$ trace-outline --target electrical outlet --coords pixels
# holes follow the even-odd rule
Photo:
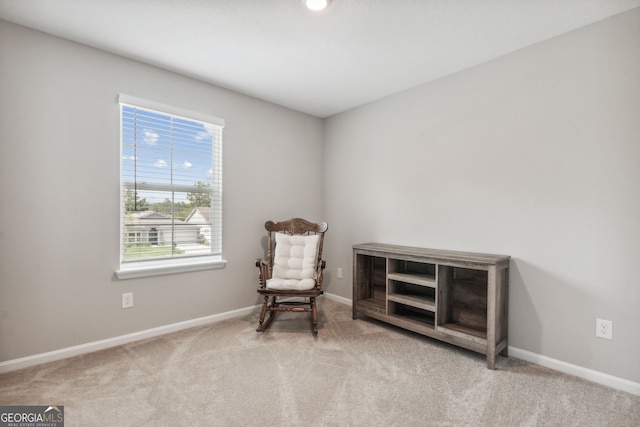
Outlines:
[[[131,293],[123,293],[122,296],[122,308],[129,308],[133,307],[133,293],[129,292]]]
[[[337,271],[337,278],[342,279],[343,277],[343,272],[342,268],[338,268]]]
[[[597,318],[596,321],[596,337],[604,338],[605,339],[612,340],[612,321],[608,320],[605,320]]]

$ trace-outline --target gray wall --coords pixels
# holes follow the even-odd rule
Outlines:
[[[510,346],[635,381],[640,381],[640,281],[637,267],[640,255],[640,8],[467,70],[328,119],[325,124],[325,217],[332,229],[326,248],[328,266],[345,268],[345,278],[331,280],[327,291],[351,298],[351,244],[370,241],[511,255],[510,288]],[[595,337],[595,317],[613,320],[613,342]]]
[[[268,219],[285,219],[294,215],[321,221],[322,209],[322,120],[110,54],[0,21],[0,362],[241,308],[257,304],[257,271],[252,262],[262,254],[263,223]],[[224,269],[122,281],[114,278],[119,252],[119,109],[117,97],[120,92],[224,118],[224,254],[228,262]],[[133,309],[121,310],[121,293],[133,291],[135,305]]]

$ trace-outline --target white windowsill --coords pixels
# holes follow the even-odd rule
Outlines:
[[[127,279],[187,272],[211,269],[223,268],[227,261],[217,256],[215,257],[208,257],[186,258],[167,260],[125,263],[120,265],[120,269],[115,272],[118,279]]]

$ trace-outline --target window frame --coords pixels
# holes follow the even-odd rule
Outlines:
[[[149,100],[119,93],[118,102],[120,140],[120,175],[119,179],[120,199],[119,210],[120,224],[119,267],[115,272],[118,279],[125,279],[219,268],[223,268],[226,263],[222,254],[222,156],[223,140],[222,135],[225,124],[224,119]],[[211,235],[217,238],[211,242],[212,248],[217,254],[156,259],[150,258],[138,261],[124,260],[124,244],[132,237],[126,231],[126,226],[124,217],[125,199],[123,195],[131,183],[124,180],[123,163],[123,106],[133,107],[183,119],[206,123],[217,127],[220,136],[214,139],[212,149],[212,173],[218,179],[212,179],[211,201],[212,205],[216,204],[216,209],[212,209],[211,228]],[[133,239],[138,239],[137,234]]]

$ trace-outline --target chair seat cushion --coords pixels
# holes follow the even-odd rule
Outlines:
[[[310,290],[314,288],[316,284],[316,280],[312,278],[298,279],[293,279],[274,278],[266,280],[266,288],[273,290]]]
[[[275,248],[272,275],[272,279],[293,279],[297,280],[310,279],[315,283],[319,241],[320,235],[289,235],[282,233],[275,233]],[[308,286],[306,281],[304,286]],[[302,286],[298,284],[294,286]]]

